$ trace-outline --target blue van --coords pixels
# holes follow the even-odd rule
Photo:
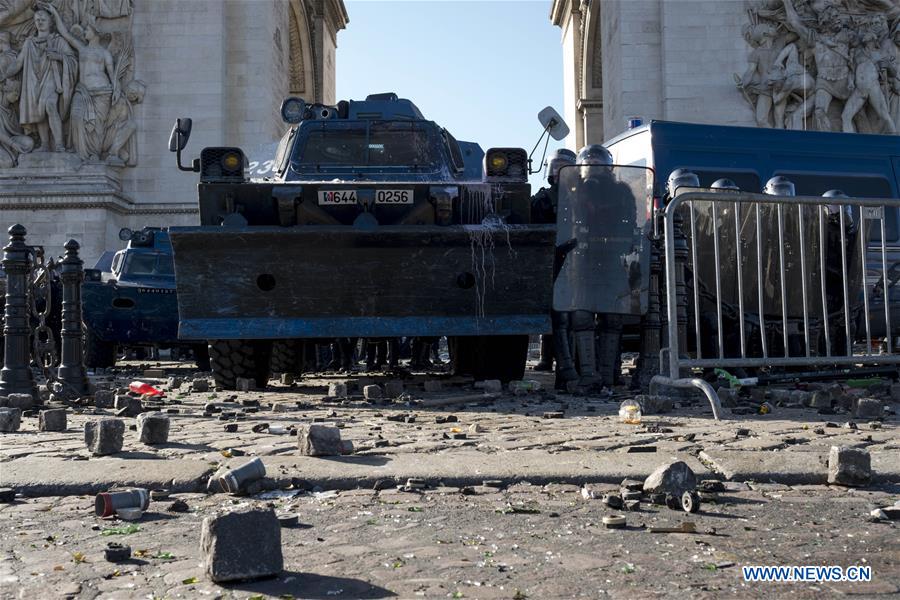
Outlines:
[[[840,189],[850,196],[874,198],[900,198],[900,136],[819,132],[653,121],[625,132],[605,143],[613,155],[616,164],[649,167],[656,173],[655,194],[658,203],[665,194],[665,185],[670,173],[681,167],[697,173],[702,187],[708,187],[719,178],[730,178],[744,191],[761,192],[770,177],[783,175],[795,183],[797,195],[818,196],[831,189]],[[885,223],[889,278],[888,286],[893,336],[900,336],[900,288],[896,284],[900,277],[900,209],[887,212]],[[870,289],[870,317],[873,337],[883,337],[885,333],[884,309],[881,278],[881,231],[873,228],[867,261],[867,282]]]

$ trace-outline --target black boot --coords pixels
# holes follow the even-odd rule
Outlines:
[[[540,361],[535,365],[534,370],[548,372],[553,370],[554,356],[554,342],[552,334],[550,335],[545,334],[540,336]]]

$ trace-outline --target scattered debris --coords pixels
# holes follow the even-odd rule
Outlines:
[[[84,426],[84,441],[89,451],[96,456],[115,454],[122,451],[124,438],[125,424],[120,418],[102,418],[97,420],[87,421]]]
[[[371,384],[373,385],[367,385],[363,387],[363,393],[365,400],[370,401],[380,399],[383,397],[383,392],[381,387],[377,385]]]
[[[130,391],[139,396],[157,396],[164,395],[163,392],[149,384],[139,381],[134,381],[129,384],[129,391]]]
[[[245,508],[217,516],[207,517],[203,520],[200,539],[204,570],[211,580],[218,583],[231,581],[246,580],[278,575],[283,571],[283,558],[281,544],[281,526],[273,509]]]
[[[883,417],[884,411],[882,401],[876,398],[860,398],[856,403],[854,411],[855,418],[860,419],[874,419]]]
[[[95,512],[96,516],[103,518],[111,516],[121,509],[136,508],[142,511],[146,510],[149,506],[150,496],[147,490],[143,488],[133,488],[133,489],[110,491],[112,492],[100,492],[95,498]]]
[[[832,446],[829,454],[828,465],[828,483],[849,486],[866,486],[871,480],[871,459],[868,450],[843,446]]]
[[[503,387],[500,380],[492,379],[493,380],[476,381],[473,388],[483,390],[487,393],[497,393],[502,392]]]
[[[22,411],[18,408],[11,408],[5,407],[0,409],[0,432],[8,433],[18,431],[20,427]]]
[[[301,426],[298,431],[298,447],[301,455],[312,456],[336,456],[352,453],[353,448],[352,442],[341,440],[341,432],[339,428],[333,426],[314,424]]]
[[[131,558],[131,550],[130,546],[125,545],[113,542],[112,542],[107,545],[104,551],[105,558],[108,562],[117,563],[123,562]]]
[[[691,513],[695,513],[699,512],[701,501],[697,493],[690,491],[685,491],[681,497],[681,508],[686,512]]]
[[[643,490],[645,494],[665,493],[679,496],[686,491],[693,491],[697,484],[696,476],[687,464],[682,461],[677,461],[659,467],[644,481]]]
[[[139,434],[139,438],[141,442],[148,445],[165,444],[168,440],[170,425],[170,418],[159,412],[151,412],[138,415],[136,422]]]
[[[265,467],[261,459],[257,457],[237,468],[224,470],[212,476],[207,485],[207,492],[212,493],[220,492],[237,493],[243,491],[245,486],[264,477],[266,473]]]
[[[626,517],[622,515],[610,515],[602,517],[602,521],[606,528],[611,529],[621,529],[625,528],[627,524]]]

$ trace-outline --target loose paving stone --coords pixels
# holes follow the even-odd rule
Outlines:
[[[881,400],[874,398],[860,398],[857,402],[854,412],[855,419],[871,419],[880,418],[884,416],[883,404]]]
[[[170,418],[161,413],[157,412],[152,412],[148,413],[143,413],[137,417],[137,427],[139,434],[139,438],[141,442],[148,445],[165,444],[168,440],[170,425]]]
[[[39,431],[65,431],[67,427],[67,412],[65,408],[51,409],[39,411]]]
[[[114,406],[115,398],[115,390],[96,390],[93,397],[95,408],[111,408]]]
[[[10,408],[17,408],[24,412],[33,409],[35,405],[35,400],[31,394],[23,394],[13,393],[8,395],[8,401],[7,406]]]
[[[125,424],[121,419],[104,418],[99,420],[87,421],[84,426],[84,440],[89,451],[96,456],[114,454],[122,451],[124,438]]]
[[[870,483],[871,477],[871,458],[867,450],[859,448],[832,446],[828,457],[828,483],[849,486],[864,486]]]
[[[344,447],[341,442],[341,432],[339,428],[331,426],[313,424],[302,426],[298,430],[298,447],[302,455],[311,456],[337,456],[343,453]]]
[[[388,398],[394,399],[397,398],[404,393],[404,385],[402,381],[389,381],[385,383],[384,391],[384,395]]]
[[[19,430],[21,423],[22,410],[17,408],[2,407],[4,408],[0,408],[0,432],[5,433],[15,432]]]
[[[274,511],[251,508],[239,509],[223,515],[207,517],[203,520],[201,534],[201,548],[204,570],[211,580],[218,583],[232,581],[256,579],[280,574],[284,566],[281,543],[281,527]]]
[[[137,417],[143,410],[142,398],[128,394],[120,394],[115,397],[115,402],[116,416],[123,417]]]
[[[204,379],[194,379],[191,383],[191,392],[204,393],[208,392],[210,388],[208,380]]]
[[[328,389],[328,396],[334,398],[342,398],[347,397],[348,393],[347,384],[345,383],[330,383]]]
[[[152,368],[154,369],[145,369],[143,372],[143,376],[147,378],[162,378],[166,377],[165,369]]]
[[[374,385],[367,385],[363,387],[363,395],[366,400],[372,400],[381,399],[383,396],[383,392],[380,386],[372,384]]]
[[[244,392],[248,392],[255,389],[255,381],[251,379],[247,378],[237,377],[235,380],[235,386],[238,391]]]
[[[643,488],[644,493],[651,494],[660,493],[673,494],[679,496],[686,491],[692,491],[696,488],[697,482],[696,475],[686,463],[681,460],[658,467],[645,481]]]

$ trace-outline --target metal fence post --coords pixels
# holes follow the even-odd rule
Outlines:
[[[676,211],[673,216],[676,270],[677,322],[678,340],[678,347],[680,352],[687,352],[688,297],[685,273],[689,251],[687,237],[684,232],[682,215],[680,211]],[[674,372],[673,377],[680,376]],[[672,348],[671,342],[668,347]]]
[[[3,368],[0,372],[0,396],[15,393],[30,394],[37,399],[37,391],[30,366],[29,338],[30,334],[27,294],[27,287],[30,283],[30,264],[29,257],[30,249],[25,242],[26,230],[24,226],[17,224],[9,228],[9,242],[3,249],[3,265],[7,280],[6,300],[4,315],[3,341],[5,351]]]
[[[89,386],[83,359],[82,315],[81,286],[84,279],[83,263],[78,254],[80,246],[73,238],[65,244],[65,255],[60,264],[60,276],[62,283],[62,321],[60,362],[57,372],[57,379],[64,384],[63,396],[68,392],[81,395],[88,394]]]
[[[659,356],[661,348],[661,339],[660,332],[662,324],[660,316],[660,296],[661,255],[658,238],[651,244],[650,275],[648,297],[648,310],[644,322],[642,337],[642,351],[641,362],[640,387],[643,391],[649,389],[650,380],[659,372]]]

